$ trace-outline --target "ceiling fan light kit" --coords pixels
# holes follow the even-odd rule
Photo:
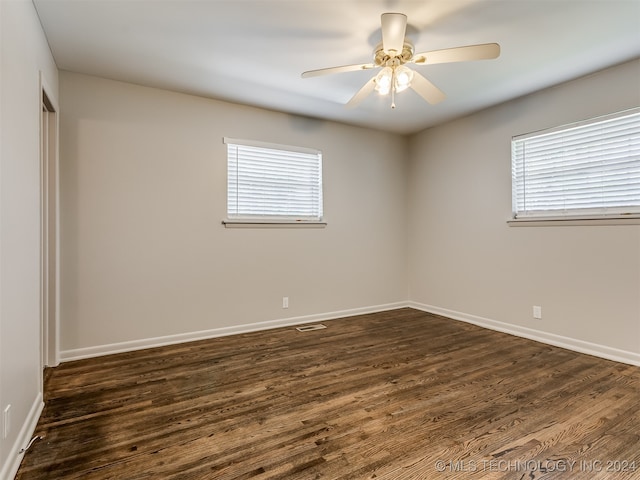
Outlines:
[[[374,89],[381,95],[385,95],[392,94],[392,99],[391,108],[395,108],[395,94],[403,91],[410,87],[413,76],[413,71],[403,65],[394,66],[388,67],[384,67],[376,76],[374,80],[375,85]]]
[[[391,94],[391,108],[395,108],[395,94],[411,88],[430,104],[436,104],[446,97],[442,91],[419,73],[409,68],[404,64],[426,65],[498,58],[501,47],[496,43],[473,45],[433,51],[415,54],[413,45],[405,36],[407,21],[406,15],[399,13],[384,13],[381,17],[382,42],[374,49],[373,56],[374,64],[360,64],[326,68],[304,72],[302,78],[361,70],[381,68],[382,70],[367,82],[347,103],[346,107],[354,107],[374,90],[381,95]]]

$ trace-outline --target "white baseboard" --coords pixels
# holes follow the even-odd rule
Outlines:
[[[60,351],[60,360],[63,362],[106,355],[187,342],[270,329],[328,320],[397,309],[408,306],[406,302],[398,302],[388,304],[303,316],[287,318],[208,330],[124,342],[70,350]]]
[[[42,412],[44,405],[42,393],[38,393],[26,419],[22,426],[14,443],[11,447],[8,457],[0,472],[0,480],[13,480],[17,473],[24,454],[21,450],[26,447],[29,443],[37,426],[38,421]]]
[[[481,317],[434,306],[409,301],[406,306],[472,324],[489,329],[529,339],[574,351],[640,367],[640,354],[580,340],[533,329],[505,323]]]
[[[195,332],[165,336],[63,351],[59,354],[62,362],[162,346],[276,328],[329,320],[408,307],[476,325],[485,328],[529,339],[579,352],[640,367],[640,354],[550,333],[493,320],[486,318],[417,302],[409,301],[311,315],[287,318]]]

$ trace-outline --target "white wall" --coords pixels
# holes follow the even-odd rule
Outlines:
[[[12,478],[20,459],[18,452],[28,441],[42,405],[41,389],[39,269],[39,194],[39,146],[40,70],[56,96],[57,92],[57,70],[42,31],[32,3],[28,0],[0,1],[1,66],[0,97],[0,370],[0,408],[11,405],[11,429],[6,440],[0,434],[0,479]]]
[[[635,361],[640,362],[640,226],[588,226],[510,227],[506,222],[511,213],[510,142],[512,136],[576,121],[640,105],[640,61],[634,61],[500,105],[415,135],[410,140],[409,165],[409,298],[423,308],[518,333]],[[532,319],[532,305],[542,305],[543,320]]]
[[[144,339],[162,338],[202,331],[231,331],[242,326],[291,317],[352,311],[407,301],[405,178],[406,138],[396,135],[65,72],[59,73],[62,109],[60,129],[62,248],[61,350],[63,359],[153,343]],[[323,151],[325,214],[328,225],[325,229],[226,229],[220,224],[226,213],[226,147],[221,140],[226,136],[316,148]],[[290,309],[282,309],[282,296],[290,297]]]

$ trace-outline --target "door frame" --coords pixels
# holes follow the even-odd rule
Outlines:
[[[56,96],[40,71],[40,231],[40,325],[41,367],[57,366],[59,362],[60,266],[59,189],[59,111]]]

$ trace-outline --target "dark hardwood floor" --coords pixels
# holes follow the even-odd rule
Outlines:
[[[50,371],[45,387],[46,405],[35,434],[42,436],[26,454],[16,479],[127,479],[305,480],[318,479],[436,480],[441,479],[640,479],[640,368],[584,355],[409,309],[391,311],[326,322],[327,329],[301,333],[290,327],[66,363]]]

